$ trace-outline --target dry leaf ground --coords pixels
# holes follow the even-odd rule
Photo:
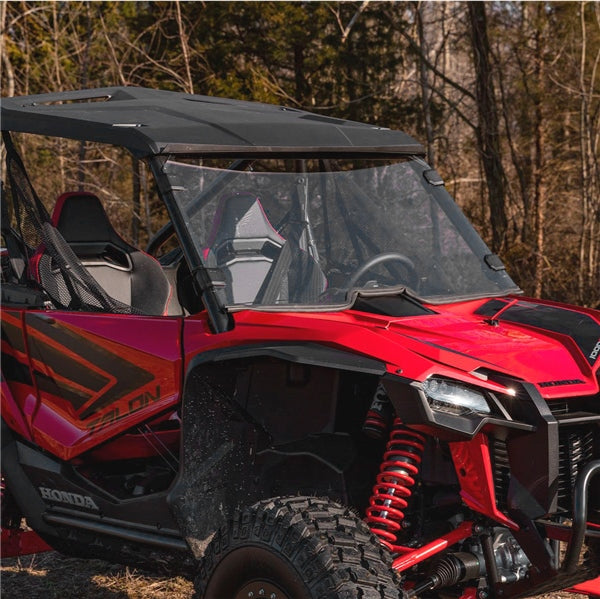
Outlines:
[[[180,577],[172,578],[151,574],[99,560],[86,560],[65,557],[56,552],[49,552],[2,560],[0,571],[1,599],[177,599],[191,599],[193,595],[193,582]],[[587,599],[582,595],[563,593],[556,593],[541,596],[545,599]]]

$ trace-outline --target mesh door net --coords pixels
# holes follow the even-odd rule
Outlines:
[[[8,133],[2,132],[6,148],[6,166],[17,227],[29,254],[26,259],[29,264],[35,253],[38,259],[37,265],[44,290],[55,306],[62,309],[119,313],[142,313],[132,307],[109,296],[83,266],[78,258],[59,232],[52,224],[49,214],[36,193],[28,177],[22,161]]]

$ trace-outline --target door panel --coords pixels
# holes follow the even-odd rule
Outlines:
[[[32,430],[35,441],[59,457],[69,459],[177,403],[181,389],[181,318],[138,316],[134,315],[31,311],[26,314],[25,319],[31,369],[38,392],[38,401],[32,421]]]
[[[30,417],[36,403],[36,390],[30,373],[23,328],[22,311],[7,309],[3,307],[1,323],[1,361],[2,369],[1,394],[1,410],[3,418],[11,428],[24,437],[30,439]]]

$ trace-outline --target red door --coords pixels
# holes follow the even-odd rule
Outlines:
[[[37,400],[31,420],[34,441],[62,459],[69,459],[115,436],[121,432],[176,405],[181,394],[182,364],[181,337],[182,318],[173,317],[85,313],[58,311],[50,312],[30,311],[25,314],[26,334],[32,377],[37,390]]]

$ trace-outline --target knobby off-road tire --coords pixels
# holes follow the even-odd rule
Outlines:
[[[397,599],[400,595],[397,576],[391,569],[391,556],[379,543],[366,525],[350,510],[327,500],[305,497],[285,497],[262,501],[236,515],[231,523],[218,530],[200,562],[195,588],[198,596],[207,599]]]

